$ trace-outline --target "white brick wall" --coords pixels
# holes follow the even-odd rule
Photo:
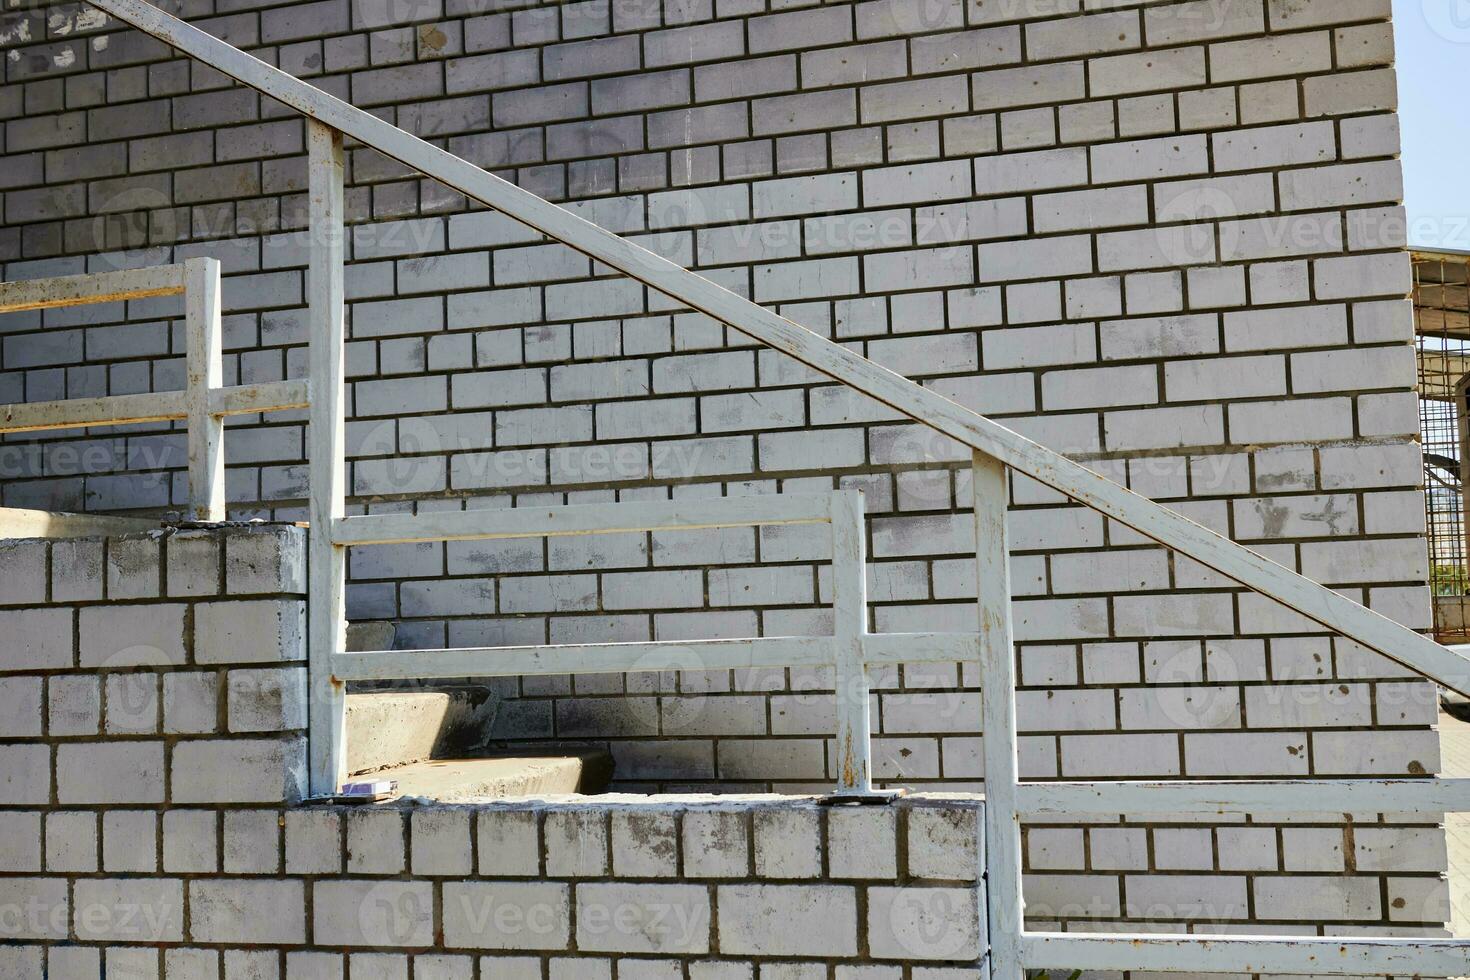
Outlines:
[[[1388,0],[990,4],[867,2],[794,9],[730,2],[533,5],[510,12],[463,0],[380,6],[327,1],[185,13],[272,61],[703,273],[1407,623],[1427,625],[1418,488]],[[973,628],[966,453],[729,331],[357,149],[349,186],[353,510],[511,506],[861,487],[871,526],[873,628]],[[1435,771],[1423,685],[1398,712],[1401,671],[1022,479],[1012,489],[1013,574],[1022,681],[1023,768],[1030,777]],[[302,124],[204,76],[138,35],[25,8],[3,14],[0,272],[19,278],[212,254],[224,261],[228,377],[246,382],[305,374]],[[57,792],[157,797],[157,780],[206,809],[234,791],[177,763],[296,765],[261,741],[261,729],[299,722],[299,602],[300,565],[278,566],[251,536],[228,538],[222,556],[183,536],[52,547],[48,573],[13,575],[0,588],[0,716],[0,799],[37,807]],[[633,538],[621,547],[461,544],[362,549],[352,556],[352,618],[399,620],[402,646],[802,633],[830,629],[828,568],[810,540],[763,534]],[[830,678],[805,671],[543,679],[506,686],[505,741],[571,738],[610,746],[623,789],[814,790],[832,782]],[[0,318],[0,402],[174,388],[182,374],[177,302],[153,301]],[[163,426],[0,443],[0,504],[58,509],[160,509],[183,502],[183,441]],[[981,781],[972,674],[938,665],[878,677],[876,750],[883,781],[919,788],[977,789]],[[301,417],[232,422],[227,451],[233,516],[301,519],[306,471]],[[1085,879],[1100,895],[1057,919],[1107,918],[1138,906],[1121,869],[1167,878],[1158,843],[1081,827],[1085,857],[1050,844],[1032,890],[1038,907]],[[34,778],[36,727],[62,744],[122,743],[133,782]],[[1436,925],[1434,868],[1430,861],[1383,879],[1413,910],[1375,909],[1386,923]],[[1270,845],[1216,827],[1220,870],[1280,864],[1284,838],[1269,825]],[[164,675],[125,715],[96,675],[128,662]],[[283,641],[256,661],[222,659],[216,643],[264,632]],[[254,799],[281,795],[281,780],[241,783]],[[129,604],[103,623],[88,606],[104,597]],[[222,560],[229,576],[213,587],[192,570]],[[36,550],[6,553],[16,567],[35,568]],[[1319,697],[1340,682],[1351,692],[1342,706]]]

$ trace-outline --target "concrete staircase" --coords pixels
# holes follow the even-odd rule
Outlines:
[[[613,770],[611,755],[601,749],[551,750],[533,755],[501,755],[488,750],[499,700],[491,690],[477,685],[428,691],[369,691],[347,695],[348,771],[355,777],[397,780],[399,796],[429,797],[443,803],[501,798],[606,792]]]

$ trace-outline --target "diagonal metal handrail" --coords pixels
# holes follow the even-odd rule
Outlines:
[[[246,53],[141,0],[88,0],[89,3],[242,83],[518,221],[760,341],[923,424],[1026,475],[1322,625],[1452,689],[1470,695],[1470,659],[1226,538],[1178,513],[1137,494],[1078,463],[877,364],[686,269]]]

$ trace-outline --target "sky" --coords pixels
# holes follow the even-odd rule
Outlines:
[[[1470,91],[1470,0],[1393,0],[1396,37],[1406,201],[1409,221],[1409,244],[1416,247],[1470,249],[1470,122],[1465,111],[1465,94]]]

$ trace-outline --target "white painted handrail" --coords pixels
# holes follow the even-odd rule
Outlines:
[[[440,678],[538,676],[583,673],[610,673],[832,666],[836,661],[836,637],[804,636],[501,647],[367,651],[337,653],[332,661],[334,675],[344,681]],[[930,662],[975,662],[978,658],[978,644],[974,634],[917,633],[909,634],[867,634],[859,644],[861,662],[869,666]]]
[[[0,313],[7,313],[180,294],[185,292],[185,264],[171,265],[20,281],[0,284]]]
[[[357,546],[420,542],[506,539],[594,534],[613,534],[637,531],[684,530],[822,523],[831,521],[831,501],[825,496],[781,494],[707,500],[621,503],[617,505],[573,505],[548,508],[522,507],[494,510],[437,511],[414,514],[359,515],[340,518],[333,523],[333,539],[338,545]]]
[[[0,433],[16,433],[64,429],[98,425],[114,425],[187,419],[189,415],[183,390],[22,403],[0,404]],[[306,408],[310,405],[306,381],[294,379],[215,388],[208,391],[208,412],[215,416],[222,417]]]
[[[645,284],[747,334],[950,438],[997,460],[1317,622],[1455,690],[1470,695],[1470,660],[1280,565],[1179,514],[1130,491],[1103,476],[635,244],[286,73],[141,0],[87,0],[92,4],[229,76],[316,120]]]
[[[234,386],[223,386],[219,261],[204,256],[173,265],[61,277],[0,283],[0,314],[173,295],[185,296],[186,387],[182,390],[7,404],[0,404],[0,434],[165,421],[187,420],[190,516],[195,520],[220,521],[226,518],[223,443],[224,417],[307,407],[310,398],[304,381],[283,381]],[[74,525],[54,520],[40,521],[12,512],[4,523],[8,536],[25,529],[40,531]],[[100,529],[122,525],[93,522],[90,526]]]

